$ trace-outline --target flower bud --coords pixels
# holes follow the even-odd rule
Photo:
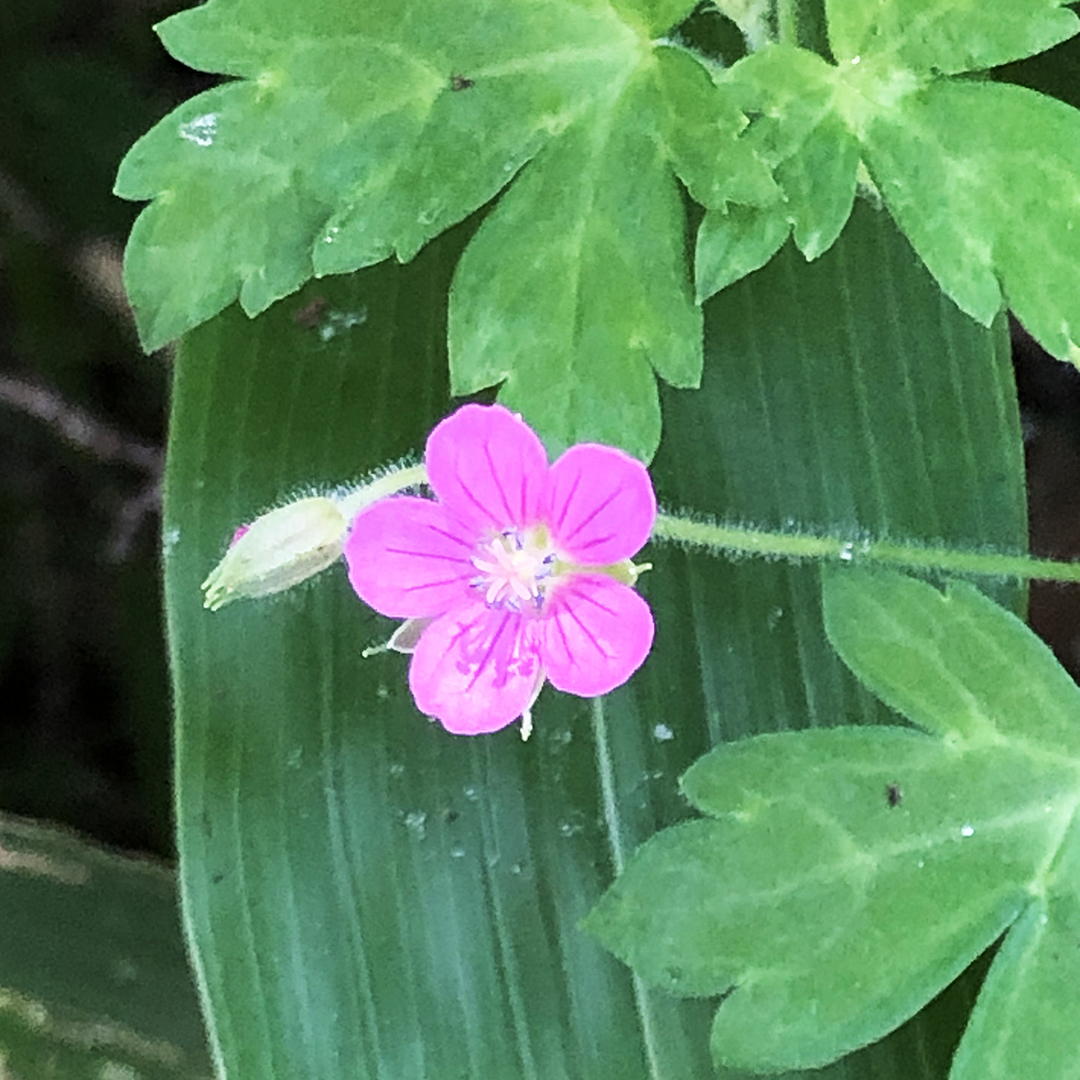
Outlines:
[[[341,556],[348,523],[334,502],[327,497],[317,496],[302,499],[264,514],[249,525],[238,529],[224,557],[200,587],[205,592],[204,607],[215,611],[235,599],[261,597],[286,590],[327,568]]]

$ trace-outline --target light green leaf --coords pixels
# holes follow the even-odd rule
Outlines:
[[[808,260],[813,260],[832,246],[849,218],[855,198],[857,169],[860,159],[860,147],[837,116],[829,115],[813,128],[797,151],[777,166],[776,179],[784,191],[796,245]]]
[[[1005,302],[1039,342],[1054,355],[1063,359],[1080,336],[1080,148],[1080,111],[1020,87],[941,80],[910,96],[868,125],[863,142],[867,163],[889,209],[947,295],[973,317],[987,324]]]
[[[1076,989],[1080,975],[1080,909],[1074,865],[1073,878],[1052,897],[1031,902],[1007,936],[992,965],[955,1058],[950,1080],[1015,1080],[1019,1077],[1066,1078],[1076,1074],[1076,1035],[1080,1022]],[[1074,825],[1069,842],[1075,849],[1077,829]]]
[[[1016,617],[1000,608],[969,583],[950,580],[944,593],[926,583],[896,574],[838,570],[826,574],[824,588],[825,625],[830,640],[845,662],[876,695],[920,727],[946,738],[983,742],[1008,741],[1041,746],[1046,752],[1080,756],[1080,690],[1043,642]]]
[[[804,48],[771,45],[738,62],[724,75],[723,87],[731,92],[741,111],[754,116],[752,126],[737,143],[741,151],[772,166],[782,200],[759,211],[743,210],[724,218],[710,211],[698,235],[695,275],[698,298],[706,298],[764,263],[779,248],[792,226],[797,247],[812,261],[832,246],[850,215],[854,200],[860,152],[858,143],[835,108],[838,70]],[[729,195],[733,201],[764,206],[763,200]]]
[[[771,174],[771,162],[760,156],[751,140],[739,138],[748,124],[733,87],[715,81],[706,67],[686,50],[664,48],[657,50],[655,76],[659,92],[659,133],[675,171],[695,200],[708,208],[724,209],[728,202],[765,206],[776,202],[781,195]]]
[[[652,458],[660,439],[660,412],[653,369],[675,386],[696,387],[701,374],[701,315],[692,297],[683,238],[683,208],[677,186],[653,133],[648,108],[654,91],[646,72],[620,88],[565,136],[542,153],[484,222],[461,259],[452,287],[449,332],[452,392],[466,394],[505,380],[499,400],[526,416],[555,454],[575,442],[594,441],[619,445],[646,461]]]
[[[1048,768],[1044,761],[1018,757],[1010,747],[951,749],[918,733],[886,728],[837,728],[762,736],[718,749],[694,765],[683,779],[683,790],[695,805],[718,818],[682,824],[646,842],[585,924],[648,981],[695,996],[725,994],[713,1027],[713,1049],[718,1064],[764,1072],[820,1066],[888,1032],[926,1003],[1003,931],[1027,903],[1026,887],[1075,805],[1076,762]],[[890,806],[890,784],[901,792],[899,806]]]
[[[710,210],[705,214],[697,235],[695,278],[698,301],[704,301],[730,284],[766,264],[785,242],[792,228],[782,204],[776,203],[769,207],[762,208],[733,205],[728,211]]]
[[[210,1080],[212,1072],[193,979],[189,970],[180,926],[176,872],[150,860],[118,855],[58,829],[0,814],[0,1072],[6,1079],[33,1080],[62,1076],[63,1080],[102,1080],[107,1077],[147,1080]]]
[[[873,4],[862,0],[826,0],[830,47],[839,63],[881,57],[892,65],[926,73],[952,74],[985,69],[1044,51],[1080,31],[1080,20],[1059,0],[884,0]]]
[[[1073,940],[1080,917],[1080,692],[1030,629],[965,583],[952,583],[944,597],[931,586],[899,575],[840,569],[824,578],[826,632],[844,660],[891,704],[942,739],[899,728],[841,728],[761,736],[710,752],[681,781],[688,799],[713,819],[682,824],[647,841],[587,920],[586,926],[647,980],[688,995],[724,995],[712,1031],[717,1063],[760,1071],[821,1065],[889,1031],[927,1001],[1022,914],[996,961],[957,1066],[960,1075],[1037,1076],[1060,1080],[1069,1074],[1039,1067],[1075,1052],[1074,1008],[1054,1002],[1080,963],[1054,954],[1059,940]],[[1021,1004],[1021,1017],[1047,1012],[1037,1041],[1004,1017],[1023,989],[1048,998]],[[1065,929],[1041,929],[1060,917]]]
[[[351,4],[330,0],[314,5],[214,0],[163,22],[161,36],[175,56],[199,67],[243,75],[247,81],[222,86],[187,102],[136,143],[121,165],[116,190],[122,197],[155,200],[140,216],[129,247],[125,278],[146,347],[155,348],[205,319],[238,296],[249,315],[257,313],[314,274],[351,270],[394,254],[409,259],[426,241],[488,201],[547,140],[566,128],[648,55],[648,43],[606,5],[559,1],[486,0],[481,4]]]
[[[621,12],[628,22],[632,23],[640,19],[644,20],[646,33],[650,36],[654,37],[672,28],[685,19],[694,9],[696,5],[695,0],[612,0],[614,7]]]

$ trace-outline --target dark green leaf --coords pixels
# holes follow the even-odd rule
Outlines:
[[[797,724],[886,716],[844,671],[823,637],[815,568],[726,562],[657,548],[641,584],[658,619],[655,651],[632,684],[594,707],[546,689],[536,709],[536,733],[524,745],[512,729],[487,739],[452,738],[417,714],[405,686],[405,657],[359,658],[363,647],[386,641],[394,625],[363,610],[336,568],[289,594],[206,613],[197,589],[239,522],[297,492],[310,492],[419,450],[431,425],[451,407],[445,382],[445,293],[463,238],[440,239],[407,267],[384,266],[318,285],[251,322],[233,310],[191,336],[178,354],[166,510],[166,580],[177,705],[177,810],[189,933],[218,1050],[229,1076],[414,1080],[483,1076],[492,1080],[711,1080],[707,1030],[714,1006],[649,989],[580,930],[579,921],[639,842],[687,815],[673,779],[716,741]],[[700,392],[663,391],[667,433],[652,472],[666,502],[777,527],[790,517],[809,528],[876,531],[1014,546],[1023,543],[1024,513],[1019,433],[1006,343],[947,304],[885,217],[861,206],[834,249],[809,266],[792,249],[706,306],[709,362]],[[971,993],[963,983],[930,1015],[827,1072],[828,1080],[941,1080]]]
[[[101,1080],[105,1077],[139,1077],[148,1080],[209,1080],[212,1070],[181,933],[175,872],[148,860],[116,855],[54,828],[10,817],[0,817],[0,1058],[3,1075],[22,1080],[61,1076],[66,1080]]]

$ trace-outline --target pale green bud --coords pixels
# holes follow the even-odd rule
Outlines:
[[[261,597],[283,591],[315,575],[331,565],[341,556],[349,523],[331,498],[317,496],[301,499],[262,515],[244,529],[240,529],[223,558],[200,587],[205,592],[204,607],[215,611],[236,599]]]

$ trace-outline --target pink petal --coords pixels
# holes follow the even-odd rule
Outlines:
[[[558,689],[584,697],[599,696],[624,683],[640,666],[651,649],[655,625],[648,604],[635,590],[603,575],[575,574],[562,583],[549,599],[551,610],[541,622],[542,632],[540,654],[548,680]]]
[[[481,603],[469,603],[438,618],[424,632],[416,648],[409,669],[409,683],[417,706],[424,714],[435,717],[451,733],[472,735],[497,731],[517,719],[532,702],[542,672],[532,632],[535,625],[510,610],[492,609]]]
[[[462,407],[434,428],[427,441],[425,460],[430,484],[439,499],[456,515],[476,528],[478,534],[534,524],[542,518],[546,507],[548,463],[546,452],[538,437],[522,420],[501,405],[484,406],[472,404]]]
[[[651,480],[642,462],[615,448],[587,443],[571,447],[551,466],[549,524],[559,553],[585,565],[608,565],[631,557],[644,545],[651,533],[656,515],[656,502]]]
[[[381,614],[399,618],[414,618],[439,615],[468,597],[476,571],[470,560],[475,550],[468,530],[442,507],[430,500],[407,496],[383,499],[360,512],[354,520],[343,548],[351,584],[359,597]]]

